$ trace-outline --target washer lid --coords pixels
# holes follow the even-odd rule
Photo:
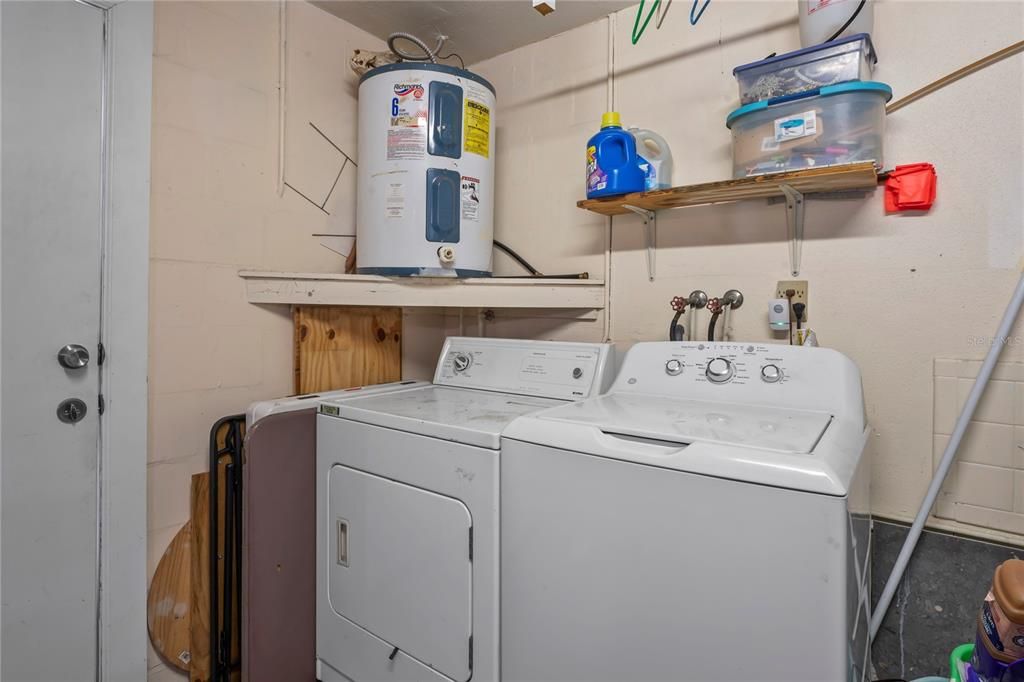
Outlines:
[[[648,394],[615,392],[585,401],[567,404],[518,418],[503,431],[504,438],[547,447],[660,468],[820,494],[844,496],[849,493],[869,432],[861,423],[817,411],[709,401],[698,401]],[[503,457],[514,456],[514,452],[503,452]]]
[[[509,423],[519,416],[562,404],[562,400],[442,386],[429,385],[419,388],[347,400],[337,403],[325,403],[321,405],[321,413],[365,423],[429,436],[495,450],[500,448],[500,434]]]
[[[634,436],[688,445],[699,442],[734,445],[794,454],[810,454],[833,419],[829,413],[737,404],[676,399],[638,394],[617,393],[547,411],[543,416],[548,419],[596,425],[604,432]]]

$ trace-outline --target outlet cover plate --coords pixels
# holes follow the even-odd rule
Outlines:
[[[786,291],[791,289],[795,291],[795,295],[790,300],[791,303],[802,303],[806,306],[804,312],[803,323],[807,322],[809,318],[808,281],[804,280],[793,280],[789,281],[778,281],[775,298],[787,298]],[[795,322],[796,318],[790,305],[790,312],[791,321]]]

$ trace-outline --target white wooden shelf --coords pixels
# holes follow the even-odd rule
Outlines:
[[[600,310],[604,308],[604,283],[598,280],[584,279],[537,279],[475,278],[469,279],[410,277],[394,278],[371,275],[243,271],[238,274],[245,280],[248,302],[258,304],[376,306],[424,308],[439,308]]]

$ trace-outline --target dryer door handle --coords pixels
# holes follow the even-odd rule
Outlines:
[[[337,521],[337,564],[344,567],[349,567],[349,550],[348,539],[349,523],[346,519],[338,518]]]

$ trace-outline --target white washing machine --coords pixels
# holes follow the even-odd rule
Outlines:
[[[450,337],[444,345],[432,385],[384,395],[322,403],[317,420],[317,655],[320,680],[484,681],[499,679],[499,546],[498,503],[500,432],[517,416],[599,394],[608,381],[610,345]]]
[[[505,682],[536,681],[639,682],[673,680],[709,682],[790,681],[838,682],[865,679],[868,657],[869,471],[862,453],[868,436],[859,371],[851,360],[833,350],[762,344],[656,342],[633,345],[607,395],[517,418],[504,432],[501,461],[501,588],[502,678]]]

